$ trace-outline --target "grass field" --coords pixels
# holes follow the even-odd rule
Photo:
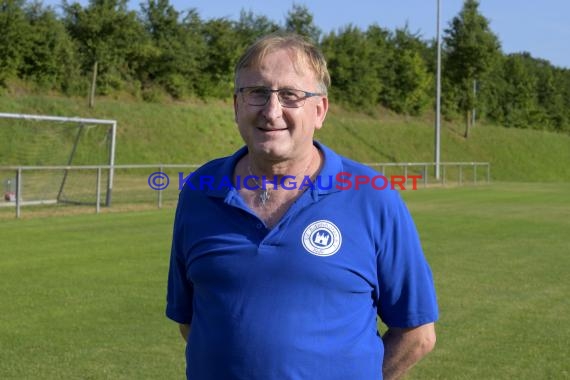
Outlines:
[[[183,345],[175,326],[164,317],[165,291],[173,210],[164,210],[1,221],[0,229],[0,379],[182,379],[184,370]],[[568,301],[570,262],[570,184],[545,184],[499,183],[488,186],[410,191],[403,193],[415,219],[436,280],[441,311],[436,350],[413,370],[410,379],[569,379],[570,306]]]

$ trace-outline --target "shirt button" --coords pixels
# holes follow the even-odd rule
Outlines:
[[[256,226],[257,229],[259,229],[263,228],[263,225],[260,223],[259,222]]]

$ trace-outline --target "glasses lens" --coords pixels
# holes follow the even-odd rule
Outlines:
[[[291,89],[280,89],[278,93],[279,100],[282,105],[286,107],[299,107],[303,105],[305,97],[305,93],[303,91]]]
[[[251,87],[253,88],[248,88],[243,91],[244,100],[250,105],[258,106],[266,104],[271,93],[268,88],[260,87]]]
[[[266,105],[272,93],[277,92],[279,103],[285,107],[295,108],[303,106],[305,100],[307,96],[304,91],[286,88],[277,90],[272,90],[266,87],[259,86],[261,87],[250,87],[242,88],[241,91],[243,99],[247,104],[254,106],[262,106]]]

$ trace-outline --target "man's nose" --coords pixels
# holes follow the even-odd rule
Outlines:
[[[268,101],[264,107],[263,112],[264,116],[269,120],[275,119],[280,117],[282,113],[282,107],[279,101],[277,92],[272,92],[269,97]]]

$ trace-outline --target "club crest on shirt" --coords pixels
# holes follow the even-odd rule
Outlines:
[[[340,231],[336,225],[329,221],[325,220],[320,220],[314,222],[307,226],[303,232],[301,240],[304,247],[311,254],[318,256],[330,256],[334,254],[339,250],[342,243],[342,237]]]

